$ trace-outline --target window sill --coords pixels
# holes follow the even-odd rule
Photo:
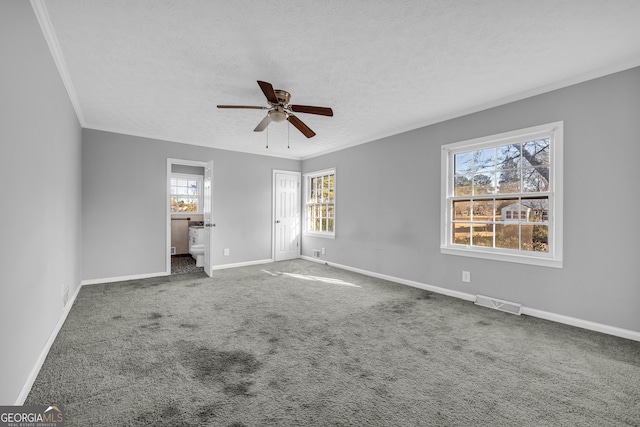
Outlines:
[[[518,263],[553,268],[563,268],[562,259],[554,259],[549,257],[529,256],[518,254],[495,252],[488,252],[476,249],[468,249],[464,247],[457,248],[441,246],[441,254],[487,259],[498,261]]]

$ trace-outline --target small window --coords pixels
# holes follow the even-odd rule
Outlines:
[[[305,226],[305,233],[329,237],[335,237],[335,198],[336,180],[335,169],[305,174],[305,209],[306,213]]]
[[[524,263],[554,267],[562,267],[562,156],[563,122],[550,124],[443,146],[442,159],[442,220],[441,253]]]
[[[202,201],[203,177],[199,175],[184,174],[172,173],[170,180],[170,212],[176,214],[198,214],[202,213]]]

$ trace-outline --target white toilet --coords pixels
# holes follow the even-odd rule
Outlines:
[[[204,226],[193,226],[189,228],[189,252],[196,261],[196,267],[204,267],[204,252],[205,248],[204,241]]]

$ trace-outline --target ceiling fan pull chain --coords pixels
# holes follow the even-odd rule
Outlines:
[[[290,122],[287,122],[288,126],[287,125],[288,131],[287,139],[288,143],[288,147],[287,147],[289,150],[290,146]]]
[[[269,146],[268,147],[269,134],[268,128],[267,126],[266,133],[266,147],[268,150]]]

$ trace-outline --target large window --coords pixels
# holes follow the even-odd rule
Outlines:
[[[335,198],[336,180],[335,169],[331,169],[303,175],[305,179],[305,209],[306,213],[305,228],[305,233],[331,237],[335,237]]]
[[[185,213],[197,214],[202,213],[203,177],[198,175],[172,173],[170,180],[170,212],[178,214]]]
[[[442,221],[441,252],[448,254],[461,255],[555,267],[562,267],[562,152],[563,122],[550,124],[443,146],[442,163]]]

